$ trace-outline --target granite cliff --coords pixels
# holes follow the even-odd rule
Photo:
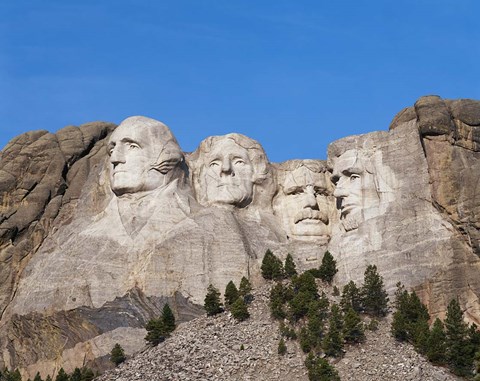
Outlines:
[[[69,126],[52,135],[46,131],[31,131],[12,140],[1,152],[0,161],[0,329],[1,365],[20,368],[25,375],[52,373],[62,365],[67,370],[84,365],[106,368],[108,352],[119,341],[129,354],[143,347],[144,325],[168,301],[181,322],[200,315],[205,291],[210,282],[223,290],[227,282],[246,276],[256,285],[263,283],[258,268],[267,247],[280,256],[292,253],[299,269],[315,268],[327,248],[336,258],[339,269],[335,281],[340,288],[351,279],[359,282],[367,264],[376,264],[386,281],[387,290],[393,292],[397,280],[418,292],[433,316],[443,316],[451,297],[458,297],[469,321],[480,322],[480,102],[471,100],[444,100],[435,96],[423,97],[394,117],[389,130],[344,138],[329,145],[328,160],[292,160],[282,163],[270,163],[260,143],[238,133],[206,138],[192,154],[183,153],[169,127],[146,117],[129,117],[118,126],[99,122],[76,127]]]

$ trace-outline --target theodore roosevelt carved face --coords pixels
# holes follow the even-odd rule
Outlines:
[[[207,205],[245,207],[252,202],[254,195],[254,186],[265,178],[267,171],[267,159],[262,147],[255,141],[243,135],[237,134],[229,134],[224,136],[209,137],[202,142],[196,153],[197,157],[195,188],[200,203]]]
[[[108,151],[110,158],[110,183],[112,191],[119,197],[126,194],[151,191],[170,182],[175,176],[173,169],[184,159],[177,142],[166,125],[160,122],[146,117],[130,117],[123,121],[113,132],[108,143]]]
[[[279,191],[274,201],[275,213],[281,217],[285,229],[288,235],[293,238],[304,239],[309,238],[313,239],[328,240],[330,234],[328,226],[329,221],[328,214],[329,207],[327,197],[329,184],[328,184],[325,172],[325,167],[321,162],[314,160],[293,160],[281,164],[279,168]]]

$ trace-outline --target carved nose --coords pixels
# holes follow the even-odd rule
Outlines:
[[[344,181],[342,178],[337,182],[336,187],[333,193],[334,197],[339,198],[343,198],[348,196],[349,194],[348,190],[344,185]]]
[[[223,160],[221,166],[221,174],[229,174],[234,175],[232,168],[232,166],[230,160]]]
[[[125,157],[123,153],[119,148],[115,147],[112,152],[110,157],[110,161],[113,165],[114,167],[121,163],[125,163]]]
[[[308,208],[318,210],[318,206],[317,199],[316,199],[313,187],[309,186],[305,189],[304,198],[304,208]]]

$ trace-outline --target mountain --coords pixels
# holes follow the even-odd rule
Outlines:
[[[0,314],[0,367],[19,368],[24,376],[33,377],[38,370],[46,376],[63,366],[68,372],[83,364],[98,369],[108,368],[108,354],[115,343],[120,342],[129,355],[144,347],[145,325],[168,301],[180,323],[202,315],[203,298],[210,283],[224,291],[227,282],[247,276],[256,288],[265,283],[260,274],[261,259],[268,248],[283,260],[290,252],[299,270],[318,267],[326,249],[335,257],[339,271],[333,282],[340,288],[350,280],[360,281],[368,264],[375,264],[384,278],[387,291],[392,294],[398,281],[418,293],[433,317],[444,317],[449,300],[457,297],[468,320],[480,324],[480,191],[480,101],[443,99],[427,95],[395,116],[388,130],[345,138],[329,144],[328,160],[292,160],[282,163],[271,163],[259,142],[236,133],[205,138],[194,153],[183,153],[170,129],[160,122],[144,117],[129,117],[118,126],[102,122],[67,127],[54,134],[37,130],[16,137],[0,153]]]

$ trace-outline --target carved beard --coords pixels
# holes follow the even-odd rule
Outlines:
[[[358,213],[351,213],[345,216],[341,221],[344,228],[346,232],[357,229],[362,221],[362,216],[361,212],[356,212]]]

